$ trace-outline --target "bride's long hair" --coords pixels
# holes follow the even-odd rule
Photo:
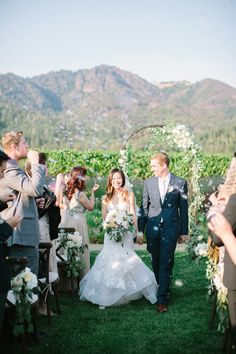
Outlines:
[[[115,190],[115,189],[112,185],[112,179],[115,173],[119,173],[122,179],[122,189],[125,185],[125,176],[124,172],[121,169],[115,168],[109,172],[107,183],[106,194],[104,200],[107,203],[111,200],[114,194]],[[128,200],[128,196],[129,192],[125,189],[123,189],[122,196],[125,201]]]
[[[77,188],[80,192],[81,191],[85,190],[86,187],[85,182],[86,179],[85,178],[87,170],[85,167],[77,166],[71,169],[70,176],[69,180],[66,185],[64,193],[70,201],[75,191]]]

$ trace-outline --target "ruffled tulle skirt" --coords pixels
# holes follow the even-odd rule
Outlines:
[[[79,294],[81,300],[86,300],[101,306],[113,306],[125,304],[132,300],[138,299],[144,296],[148,300],[153,304],[157,301],[157,286],[154,274],[143,262],[132,249],[123,246],[119,243],[109,241],[105,242],[103,249],[97,257],[93,266],[81,281]]]

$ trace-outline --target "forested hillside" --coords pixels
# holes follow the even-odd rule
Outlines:
[[[231,153],[235,150],[236,120],[236,89],[216,80],[208,79],[192,84],[185,82],[175,82],[158,85],[151,84],[138,76],[115,67],[102,65],[92,69],[80,70],[76,72],[66,71],[53,72],[31,78],[24,78],[11,74],[0,75],[0,126],[1,132],[14,129],[23,130],[33,146],[42,147],[49,149],[62,148],[117,150],[128,136],[138,128],[152,124],[164,124],[168,122],[183,123],[193,130],[195,137],[203,147],[203,152],[214,153]]]

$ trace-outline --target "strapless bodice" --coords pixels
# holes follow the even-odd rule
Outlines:
[[[125,202],[120,203],[116,204],[116,203],[109,202],[107,206],[108,213],[109,212],[113,210],[124,210],[129,211],[129,203]]]

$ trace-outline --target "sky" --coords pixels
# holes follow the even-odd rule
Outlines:
[[[11,72],[17,75],[27,77],[64,69],[76,71],[104,64],[118,67],[136,74],[151,82],[187,80],[193,82],[208,78],[217,79],[236,88],[236,0],[79,0],[0,0],[0,74]]]

